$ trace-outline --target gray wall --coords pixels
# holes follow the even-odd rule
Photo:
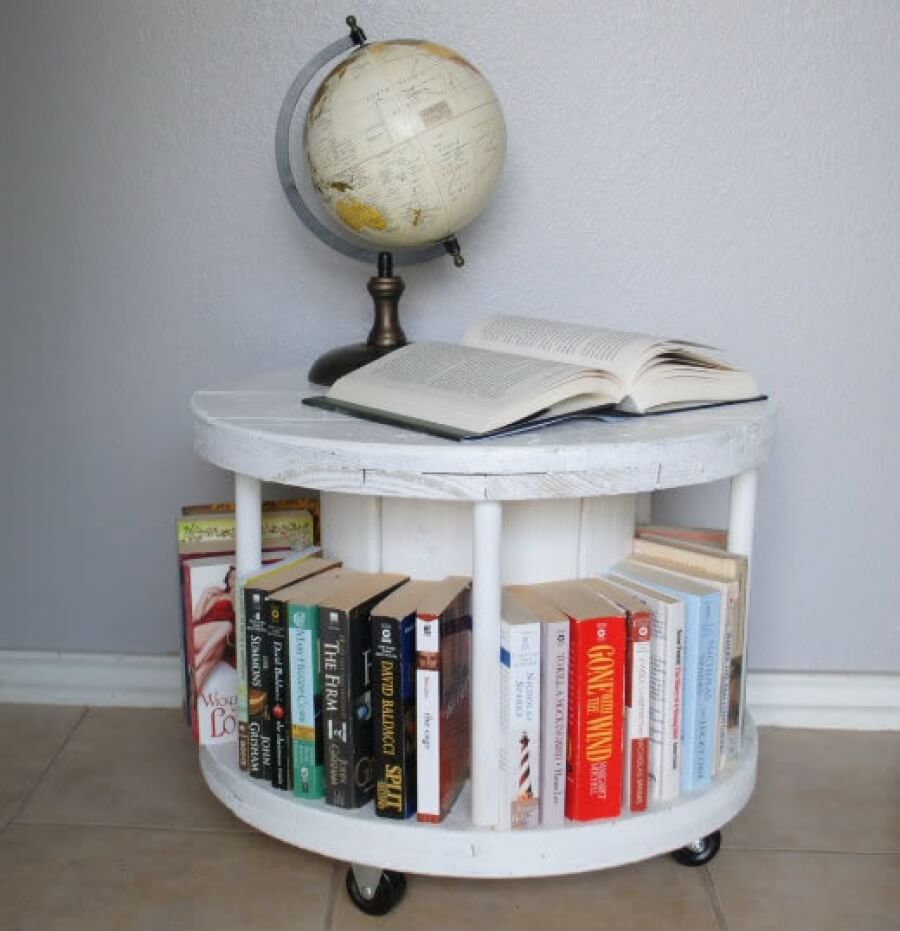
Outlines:
[[[781,402],[777,454],[761,473],[751,664],[769,669],[898,670],[900,630],[886,607],[898,604],[899,450],[896,429],[900,219],[899,5],[887,2],[754,4],[591,2],[506,4],[461,0],[451,5],[397,0],[355,4],[370,37],[426,36],[457,48],[485,70],[506,109],[511,150],[501,188],[490,210],[464,234],[465,271],[441,262],[405,271],[404,319],[410,336],[458,338],[465,324],[490,310],[514,310],[698,338],[722,346]],[[278,106],[295,72],[310,54],[343,33],[342,10],[324,3],[217,0],[5,0],[0,7],[0,221],[2,254],[2,543],[0,648],[159,653],[178,647],[172,521],[179,504],[228,495],[227,480],[192,454],[190,392],[226,377],[308,361],[325,348],[360,338],[368,326],[367,268],[330,253],[303,230],[285,203],[274,171],[272,138]],[[656,516],[716,521],[728,510],[725,488],[667,494],[657,503]]]

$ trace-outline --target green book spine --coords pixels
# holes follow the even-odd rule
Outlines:
[[[301,605],[290,603],[288,607],[288,653],[290,672],[291,745],[293,770],[293,785],[295,797],[311,799],[323,798],[325,794],[323,756],[322,707],[322,676],[319,638],[318,605]]]

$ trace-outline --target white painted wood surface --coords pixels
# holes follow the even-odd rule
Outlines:
[[[710,833],[732,819],[747,802],[754,786],[758,748],[755,728],[751,719],[746,726],[741,755],[729,764],[706,791],[636,815],[585,823],[567,822],[563,827],[513,831],[499,831],[472,826],[471,793],[465,791],[441,827],[376,817],[371,806],[351,812],[331,808],[320,802],[302,802],[238,771],[232,748],[209,746],[200,748],[201,769],[212,792],[240,819],[277,838],[328,857],[405,872],[458,877],[505,878],[569,874],[606,868],[668,853]]]
[[[201,748],[202,769],[213,792],[243,820],[280,839],[329,856],[385,868],[457,876],[526,876],[577,872],[628,862],[678,848],[722,826],[745,805],[754,783],[757,749],[754,727],[748,727],[742,754],[707,792],[642,815],[592,824],[517,833],[494,830],[498,820],[499,630],[501,584],[595,575],[629,552],[640,495],[642,515],[647,513],[647,492],[735,476],[732,515],[736,543],[752,538],[752,509],[755,503],[755,467],[769,455],[774,435],[775,405],[764,402],[613,423],[572,423],[514,438],[462,444],[308,408],[300,400],[315,391],[299,371],[263,375],[235,385],[194,394],[195,448],[205,459],[237,474],[238,538],[252,544],[241,525],[251,518],[261,479],[321,490],[324,548],[353,568],[404,572],[420,578],[440,578],[452,572],[473,575],[472,779],[464,797],[442,827],[387,823],[367,810],[352,813],[297,801],[239,773],[231,749]]]
[[[305,407],[300,400],[317,391],[298,370],[263,375],[221,389],[197,391],[192,399],[195,427],[195,448],[202,457],[223,468],[269,481],[354,494],[460,500],[520,500],[625,494],[713,481],[751,469],[769,455],[774,433],[774,403],[767,401],[609,423],[571,423],[508,439],[460,443]]]

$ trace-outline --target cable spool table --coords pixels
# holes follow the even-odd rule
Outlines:
[[[751,556],[758,466],[769,455],[774,438],[775,405],[765,401],[607,423],[574,422],[506,439],[459,443],[302,406],[300,399],[316,391],[300,371],[291,369],[196,393],[192,399],[196,451],[206,460],[235,474],[237,572],[244,574],[259,568],[261,485],[266,481],[320,490],[322,544],[348,567],[365,571],[401,572],[422,579],[472,575],[471,781],[442,825],[378,818],[370,805],[352,812],[295,798],[239,771],[233,746],[201,747],[199,763],[209,788],[239,819],[289,844],[350,863],[348,891],[362,910],[383,914],[400,898],[404,872],[464,877],[529,877],[597,870],[671,852],[690,865],[708,862],[718,849],[718,830],[745,806],[755,783],[758,738],[747,714],[740,752],[704,791],[618,819],[512,832],[499,830],[499,629],[501,585],[598,575],[629,553],[638,513],[650,491],[731,479],[728,550]]]

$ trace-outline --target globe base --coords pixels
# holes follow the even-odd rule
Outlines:
[[[308,380],[314,384],[329,387],[339,378],[369,363],[398,348],[403,344],[391,346],[374,346],[367,343],[359,343],[333,349],[319,357],[309,369]]]

